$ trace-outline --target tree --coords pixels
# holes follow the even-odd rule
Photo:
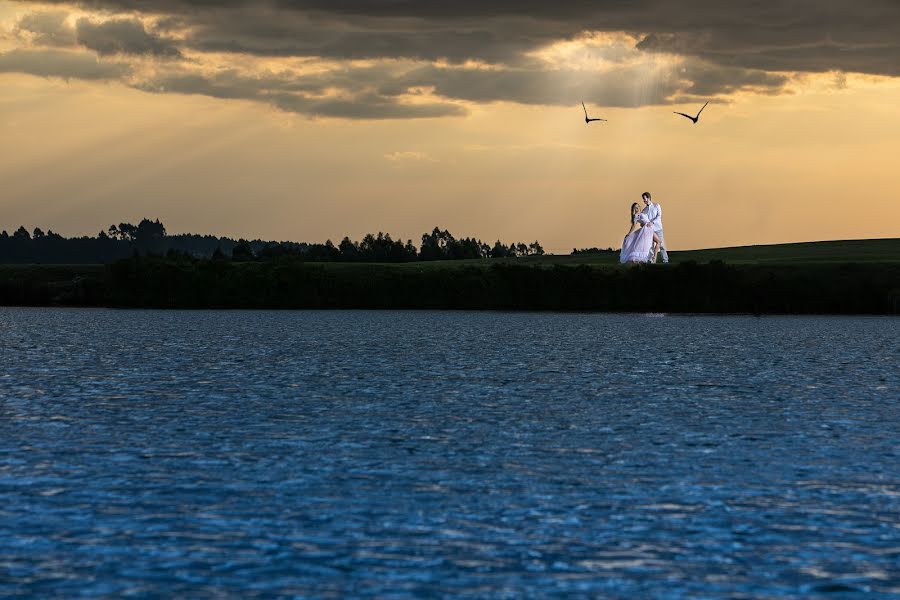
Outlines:
[[[338,247],[342,259],[350,261],[356,260],[359,254],[359,245],[348,238],[350,237],[345,236],[340,243]]]
[[[118,231],[119,239],[132,242],[135,241],[137,232],[137,227],[129,223],[120,223],[118,227]]]
[[[498,239],[494,245],[490,252],[490,258],[504,258],[508,256],[508,251],[506,247]]]
[[[32,234],[33,239],[38,239],[44,237],[44,233],[39,227],[35,227]]]
[[[232,251],[232,260],[241,261],[253,260],[254,256],[252,249],[249,242],[242,237],[234,247]]]
[[[405,246],[404,251],[406,260],[415,261],[418,257],[418,253],[416,248],[413,244],[411,239],[408,239]]]
[[[134,240],[140,242],[145,243],[158,240],[166,236],[166,231],[164,226],[157,218],[154,222],[144,217],[133,231],[132,235]]]
[[[31,238],[30,233],[23,227],[25,226],[21,226],[13,233],[13,238],[16,240],[30,240]]]
[[[455,245],[456,240],[448,230],[440,230],[436,226],[430,234],[423,234],[420,255],[420,260],[443,260],[451,257],[449,249]]]
[[[339,252],[330,239],[325,241],[325,247],[328,254],[329,258],[333,260],[339,256]]]
[[[545,255],[545,251],[537,240],[529,245],[529,252],[534,255],[541,256]]]
[[[377,243],[375,237],[370,233],[365,235],[359,244],[359,253],[364,260],[376,260],[381,240],[383,238],[383,234],[379,232],[379,240]]]

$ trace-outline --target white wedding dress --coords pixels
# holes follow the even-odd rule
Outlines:
[[[649,262],[650,255],[653,244],[653,228],[647,224],[649,223],[646,215],[638,214],[635,221],[644,225],[635,230],[624,238],[620,256],[620,263],[642,263]]]

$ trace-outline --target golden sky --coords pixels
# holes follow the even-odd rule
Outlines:
[[[674,249],[831,239],[900,237],[900,110],[900,74],[890,71],[898,55],[874,20],[837,32],[821,24],[797,25],[801,40],[823,38],[820,54],[813,42],[782,47],[780,38],[720,41],[715,31],[646,31],[628,29],[629,14],[597,17],[604,30],[567,27],[567,19],[539,14],[520,25],[487,15],[329,13],[315,2],[272,4],[251,18],[230,5],[201,17],[167,0],[158,14],[134,13],[128,1],[79,3],[0,2],[0,230],[39,226],[67,235],[93,234],[113,223],[159,217],[171,233],[190,232],[279,240],[320,241],[380,231],[415,240],[435,226],[488,241],[540,241],[549,251],[568,252],[574,247],[618,246],[628,227],[629,206],[646,189],[662,204],[667,242]],[[706,99],[712,100],[696,126],[671,111],[696,112]],[[585,125],[580,101],[609,122]]]

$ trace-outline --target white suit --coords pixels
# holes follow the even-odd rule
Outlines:
[[[663,263],[668,263],[669,261],[665,245],[665,241],[663,233],[662,218],[662,213],[661,206],[651,200],[649,204],[642,210],[641,214],[645,215],[661,242],[660,251]],[[652,251],[649,259],[652,260]]]

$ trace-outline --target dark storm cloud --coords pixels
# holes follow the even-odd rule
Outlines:
[[[64,11],[44,11],[29,13],[21,17],[14,28],[17,33],[26,35],[33,46],[56,47],[71,47],[79,45],[94,51],[101,55],[125,54],[175,58],[180,57],[181,53],[172,40],[164,38],[147,30],[143,22],[135,18],[116,18],[98,22],[85,18],[78,18],[73,27],[67,22],[69,14]]]
[[[648,36],[642,44],[643,50],[675,52],[723,64],[757,69],[811,71],[844,70],[900,76],[900,4],[894,0],[780,0],[736,3],[711,0],[560,1],[528,0],[458,0],[451,2],[414,0],[274,0],[264,3],[241,0],[159,0],[151,4],[134,0],[92,0],[80,3],[89,7],[166,14],[197,27],[196,36],[187,42],[202,48],[232,48],[247,52],[345,57],[447,58],[451,60],[478,59],[499,62],[512,61],[523,50],[588,30],[636,32]],[[320,27],[317,31],[291,30],[293,19],[315,19]]]
[[[100,55],[122,54],[149,55],[160,57],[178,57],[182,55],[172,41],[147,31],[144,24],[140,20],[127,18],[118,18],[96,23],[86,18],[80,18],[76,24],[76,35],[78,43],[89,49],[96,51]]]
[[[466,115],[464,107],[448,102],[427,102],[411,104],[396,97],[371,90],[361,83],[365,78],[353,79],[340,97],[324,97],[310,94],[320,94],[336,86],[333,79],[317,75],[309,77],[279,77],[273,76],[253,77],[231,70],[208,76],[187,73],[166,75],[135,85],[140,89],[150,92],[163,93],[197,94],[217,98],[251,100],[269,104],[284,111],[322,117],[335,117],[357,119],[427,118]]]
[[[150,3],[133,0],[87,0],[77,3],[52,0],[48,3],[101,11],[68,26],[65,12],[39,12],[23,17],[16,26],[33,47],[85,46],[101,55],[135,55],[165,59],[150,76],[130,77],[127,83],[152,92],[199,94],[220,98],[253,100],[302,114],[356,118],[433,117],[466,113],[456,101],[479,102],[505,101],[545,105],[572,105],[583,99],[600,105],[627,107],[687,101],[744,91],[770,94],[783,93],[791,80],[781,72],[816,72],[839,70],[900,76],[900,3],[893,0],[778,0],[762,3],[729,3],[716,0],[547,1],[307,0],[160,0]],[[190,57],[211,52],[267,57],[325,58],[342,65],[320,73],[261,74],[227,68],[212,73],[190,68]],[[621,39],[608,47],[588,49],[588,70],[576,71],[577,65],[547,64],[529,53],[590,31],[624,32],[639,40],[635,49]],[[99,74],[113,65],[57,56],[57,63],[43,69],[61,74],[66,59],[79,74]],[[412,103],[408,100],[423,89],[434,92],[430,102]],[[358,67],[340,60],[378,59],[374,66]],[[459,68],[468,60],[494,65],[492,69]],[[603,70],[590,70],[590,64],[604,64]],[[656,64],[658,52],[668,55]]]
[[[308,74],[284,73],[251,74],[233,69],[207,74],[186,71],[159,75],[133,85],[145,91],[159,93],[198,94],[217,98],[249,100],[266,103],[286,111],[317,116],[368,119],[436,117],[466,115],[466,109],[453,101],[480,102],[514,101],[525,104],[570,106],[585,98],[605,106],[632,107],[690,99],[714,89],[733,91],[750,90],[774,93],[788,82],[783,76],[713,65],[684,63],[683,68],[652,78],[643,77],[639,67],[629,67],[587,77],[577,72],[554,70],[487,70],[450,67],[384,65],[340,68],[325,72]],[[423,90],[431,90],[437,98],[423,96]]]
[[[288,11],[276,14],[251,8],[236,9],[189,15],[173,15],[159,22],[159,27],[190,31],[185,43],[193,49],[201,51],[225,51],[267,56],[313,56],[334,59],[380,59],[445,60],[457,63],[473,60],[494,63],[517,62],[523,53],[570,36],[572,32],[569,26],[551,23],[540,23],[528,18],[513,17],[483,21],[457,21],[451,24],[414,18],[379,18],[338,15],[329,13]]]

